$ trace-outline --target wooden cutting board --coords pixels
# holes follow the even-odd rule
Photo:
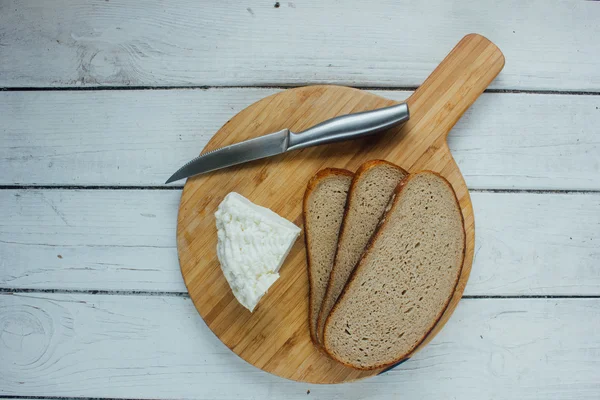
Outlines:
[[[354,171],[363,162],[373,159],[386,159],[412,172],[428,169],[438,172],[449,180],[458,196],[465,222],[467,247],[460,280],[449,306],[420,349],[436,335],[447,321],[461,298],[471,270],[474,246],[474,216],[467,187],[447,145],[447,135],[456,122],[503,68],[504,58],[500,50],[484,37],[472,34],[463,38],[428,78],[408,99],[411,117],[403,126],[369,138],[347,142],[310,148],[222,170],[188,179],[182,194],[178,218],[177,241],[181,270],[191,298],[206,323],[222,342],[243,359],[264,371],[293,380],[317,383],[334,383],[354,380],[378,374],[381,370],[357,371],[334,362],[312,345],[308,327],[308,284],[304,238],[298,239],[280,271],[280,278],[263,298],[252,314],[236,301],[225,279],[216,256],[217,239],[214,213],[225,195],[233,190],[302,227],[302,199],[308,179],[319,170],[326,167],[345,168]],[[286,128],[298,132],[335,116],[389,106],[395,102],[361,90],[337,86],[310,86],[287,90],[260,100],[237,114],[222,127],[204,148],[204,152]]]

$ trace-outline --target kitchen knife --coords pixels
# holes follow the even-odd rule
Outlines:
[[[308,147],[353,139],[381,132],[401,123],[409,119],[409,110],[406,102],[396,105],[384,108],[341,116],[325,121],[299,133],[295,133],[286,129],[207,152],[195,158],[187,163],[177,171],[167,180],[165,184],[185,178],[254,160]]]

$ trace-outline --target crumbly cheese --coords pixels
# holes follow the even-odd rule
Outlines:
[[[243,306],[252,311],[271,285],[279,278],[278,272],[280,268],[300,233],[300,228],[267,208],[259,206],[237,193],[231,192],[223,200],[215,213],[218,236],[217,253],[221,268],[236,298]]]

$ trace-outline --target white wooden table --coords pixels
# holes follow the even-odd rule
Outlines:
[[[600,399],[600,1],[487,1],[437,0],[418,2],[340,0],[328,2],[316,0],[253,1],[0,0],[0,115],[0,398],[321,399]],[[381,376],[353,384],[324,386],[295,383],[266,374],[237,358],[208,330],[187,296],[178,266],[175,242],[176,213],[182,186],[166,187],[161,183],[177,168],[200,151],[212,134],[234,114],[258,99],[289,86],[326,82],[366,88],[400,100],[417,87],[465,33],[482,33],[497,44],[506,56],[506,68],[451,132],[451,148],[472,192],[477,225],[476,257],[466,295],[447,326],[428,347],[409,362]]]

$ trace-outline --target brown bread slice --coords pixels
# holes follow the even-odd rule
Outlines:
[[[394,191],[402,179],[409,175],[406,171],[394,164],[381,160],[372,160],[361,165],[355,174],[349,192],[341,228],[334,262],[328,283],[327,289],[319,315],[317,331],[320,339],[322,339],[323,328],[327,317],[345,286],[354,268],[360,259],[384,212]]]
[[[312,340],[318,345],[317,326],[317,318],[325,292],[329,276],[333,263],[338,240],[339,231],[343,216],[348,191],[354,174],[348,170],[328,168],[318,172],[309,182],[304,196],[303,207],[305,238],[308,266],[309,288],[309,327]]]
[[[378,228],[343,292],[326,321],[323,340],[325,350],[335,359],[349,366],[361,369],[373,369],[392,365],[408,357],[425,338],[437,322],[446,308],[455,289],[461,272],[465,248],[464,222],[456,196],[448,181],[431,171],[408,176],[399,186]]]

